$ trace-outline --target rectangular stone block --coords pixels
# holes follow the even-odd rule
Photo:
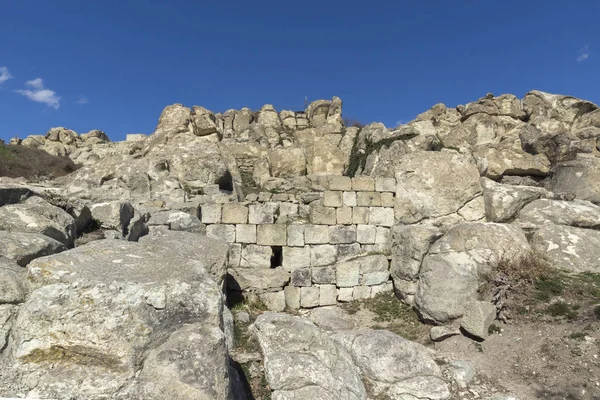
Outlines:
[[[292,286],[287,286],[284,288],[285,302],[287,307],[291,309],[299,309],[300,307],[300,288]]]
[[[369,223],[369,208],[367,207],[353,207],[353,223],[358,225],[359,224],[365,224],[365,225]]]
[[[301,295],[300,296],[300,303],[301,307],[306,308],[310,308],[319,306],[320,289],[317,287],[301,287],[300,290]]]
[[[240,266],[242,247],[242,245],[238,243],[233,243],[229,245],[229,258],[228,267],[231,268],[237,268]]]
[[[377,225],[381,226],[390,227],[394,225],[394,209],[385,207],[371,207],[369,210],[369,225]]]
[[[352,207],[344,206],[336,209],[337,215],[337,224],[340,225],[348,225],[352,224]]]
[[[324,192],[323,201],[323,205],[326,207],[340,207],[343,205],[342,198],[342,192],[340,191],[326,191]]]
[[[287,247],[283,247],[282,261],[282,265],[283,269],[289,271],[293,271],[298,269],[309,268],[311,264],[311,252],[309,246],[303,247],[289,247],[285,246]]]
[[[357,192],[357,205],[360,206],[370,207],[371,206],[381,206],[381,194],[378,192]]]
[[[355,262],[341,262],[336,265],[336,285],[339,287],[353,287],[359,285],[360,269],[359,264]]]
[[[280,312],[284,311],[286,306],[285,294],[283,290],[282,291],[270,292],[259,294],[259,298],[269,311]]]
[[[331,266],[316,267],[312,267],[312,282],[316,284],[336,284],[336,278],[335,267],[330,265]]]
[[[370,244],[366,245],[361,245],[361,253],[364,254],[379,254],[391,259],[391,252],[390,248],[391,246],[384,244]]]
[[[394,178],[377,177],[376,179],[375,177],[375,190],[379,192],[395,192],[396,190],[396,179]]]
[[[360,176],[356,177],[352,177],[352,190],[357,191],[373,191],[375,190],[375,186],[373,178],[368,176]]]
[[[319,302],[319,306],[326,306],[333,305],[337,304],[337,289],[335,285],[319,285],[320,293]]]
[[[356,238],[357,234],[356,230],[356,226],[352,225],[344,226],[343,224],[338,226],[330,226],[329,229],[330,244],[347,244],[351,243],[356,242]]]
[[[304,234],[304,240],[306,244],[324,244],[329,243],[329,227],[325,225],[305,225]]]
[[[357,286],[353,288],[353,300],[360,300],[367,299],[371,297],[371,288],[368,286]]]
[[[235,233],[236,235],[235,225],[213,224],[207,226],[206,231],[206,235],[209,237],[222,240],[228,243],[235,243]]]
[[[265,225],[257,225],[257,244],[265,246],[285,246],[287,243],[287,225],[277,224],[269,224]]]
[[[214,184],[210,185],[206,185],[202,190],[204,195],[212,196],[213,195],[219,195],[220,193],[220,189],[218,184]]]
[[[247,268],[262,268],[266,269],[271,267],[271,258],[273,254],[271,247],[267,246],[258,246],[253,244],[249,244],[242,248],[242,252],[241,256],[240,267]]]
[[[255,244],[257,237],[256,230],[256,225],[246,224],[237,224],[236,227],[236,243]]]
[[[221,222],[221,204],[204,204],[200,206],[201,214],[201,221],[206,224],[217,224]]]
[[[336,246],[330,245],[312,245],[311,248],[311,266],[324,266],[333,264],[336,262],[337,254],[337,250]]]
[[[359,284],[369,286],[376,285],[387,282],[390,276],[389,269],[389,263],[386,257],[382,255],[371,255],[369,256],[365,256],[360,264],[360,276]]]
[[[312,203],[310,207],[310,214],[309,219],[310,223],[314,224],[325,225],[336,225],[337,221],[337,214],[335,208],[327,207],[322,206],[317,203]]]
[[[281,224],[287,224],[297,219],[298,217],[298,204],[288,203],[279,203],[279,214],[276,223]]]
[[[357,242],[361,244],[374,244],[376,239],[377,227],[373,225],[357,225]]]
[[[304,234],[305,229],[305,225],[296,225],[287,225],[287,236],[288,246],[296,246],[296,247],[305,245]]]
[[[353,288],[351,287],[344,287],[338,289],[338,296],[337,300],[340,302],[351,302],[353,299]]]
[[[394,195],[393,193],[383,192],[385,193],[381,193],[381,206],[384,207],[394,207]]]
[[[342,191],[351,190],[352,185],[351,182],[351,178],[346,176],[329,176],[329,189],[331,190]]]
[[[356,192],[352,191],[344,191],[342,195],[343,205],[353,207],[357,205],[356,194]]]
[[[263,224],[274,224],[274,216],[278,209],[278,203],[264,203],[262,204],[253,204],[249,205],[249,212],[248,221],[250,224],[254,224],[258,225]]]
[[[391,232],[390,228],[383,227],[381,226],[377,226],[376,229],[376,233],[375,244],[391,245]]]
[[[311,286],[311,272],[310,268],[305,268],[303,269],[297,269],[291,272],[291,285],[297,287],[306,287]]]
[[[286,193],[275,193],[277,194],[273,194],[271,198],[271,201],[276,202],[284,202],[289,200],[289,195]]]
[[[247,205],[238,203],[227,203],[222,205],[222,223],[229,224],[246,224],[248,221],[248,213],[249,213]]]
[[[350,244],[341,244],[337,245],[337,260],[342,261],[353,258],[358,257],[361,253],[361,247],[359,243],[354,243]]]

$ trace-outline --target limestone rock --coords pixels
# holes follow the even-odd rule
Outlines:
[[[423,258],[427,253],[432,243],[443,234],[437,228],[417,226],[404,226],[400,225],[392,227],[392,251],[391,274],[393,279],[413,280],[417,279]]]
[[[578,199],[591,201],[596,204],[600,205],[600,158],[592,157],[581,157],[577,159],[557,164],[553,169],[553,174],[550,183],[550,190],[557,194],[572,194]]]
[[[222,242],[208,237],[186,232],[174,231],[168,231],[164,232],[158,232],[145,236],[140,239],[139,243],[149,246],[157,251],[163,251],[175,254],[186,259],[195,260],[202,260],[206,271],[210,273],[216,283],[220,286],[224,279],[227,271],[227,262],[228,246]]]
[[[15,231],[19,231],[31,233],[40,233],[58,241],[68,247],[71,247],[76,235],[76,227],[74,219],[67,213],[63,210],[50,204],[37,197],[36,200],[18,204],[7,205],[0,208],[0,230]]]
[[[17,264],[13,261],[0,257],[0,304],[14,304],[24,302],[26,294],[25,277],[25,271]]]
[[[329,399],[366,400],[367,396],[357,368],[353,363],[352,358],[343,347],[310,322],[290,315],[273,313],[264,313],[258,317],[254,324],[257,338],[263,354],[266,377],[275,399],[301,400],[309,398],[318,399]]]
[[[217,327],[206,327],[200,324],[189,324],[182,327],[169,336],[165,343],[150,351],[144,362],[143,369],[131,388],[126,389],[126,394],[129,398],[160,399],[180,399],[184,400],[201,399],[231,399],[228,363],[228,357],[223,332]]]
[[[480,173],[492,179],[496,179],[504,175],[514,175],[539,176],[544,177],[548,175],[550,171],[550,162],[544,154],[532,155],[521,150],[520,141],[515,141],[513,145],[493,146],[482,146],[476,149],[473,154],[479,166]]]
[[[456,153],[446,152],[422,152],[407,155],[401,162],[396,173],[397,186],[395,210],[397,223],[406,224],[414,223],[425,219],[438,217],[456,212],[468,202],[481,193],[478,170],[467,158]]]
[[[506,222],[513,218],[524,206],[533,201],[550,194],[543,189],[534,187],[499,184],[488,178],[481,178],[481,185],[483,189],[483,195],[485,207],[485,211],[487,219],[492,222]]]
[[[166,226],[169,230],[178,231],[184,231],[194,233],[202,234],[202,235],[206,234],[206,226],[196,217],[185,212],[179,211],[159,211],[161,212],[152,213],[147,223],[150,226]]]
[[[547,259],[552,266],[574,272],[587,272],[600,273],[600,265],[598,261],[600,258],[600,231],[560,225],[545,224],[534,234],[531,240],[531,245],[533,249]]]
[[[129,202],[113,201],[112,202],[93,204],[90,208],[91,213],[94,220],[98,221],[102,228],[118,230],[123,235],[127,235],[127,228],[130,222],[135,215],[135,209]]]
[[[496,306],[490,302],[476,301],[469,304],[465,309],[461,322],[461,328],[463,329],[471,335],[484,340],[488,335],[488,331],[489,327],[496,318]]]
[[[600,207],[587,201],[578,200],[571,202],[567,201],[544,199],[540,199],[527,204],[519,213],[519,221],[534,225],[552,224],[563,225],[592,229],[600,229]]]
[[[425,320],[440,324],[456,319],[463,315],[466,305],[471,301],[476,300],[479,286],[483,279],[491,270],[491,263],[503,257],[514,258],[527,254],[531,249],[524,234],[521,229],[515,226],[491,223],[464,223],[456,226],[449,230],[446,235],[434,243],[424,258],[420,269],[418,286],[414,300],[416,309]]]
[[[227,282],[229,288],[234,290],[243,291],[265,291],[275,289],[281,290],[290,281],[290,273],[280,268],[271,269],[241,268],[228,270],[230,277]]]
[[[0,247],[0,256],[13,260],[22,267],[24,267],[33,260],[37,258],[61,252],[68,249],[63,244],[51,238],[41,234],[5,231],[0,230],[0,243],[3,243]]]
[[[452,336],[459,335],[460,333],[459,329],[454,329],[450,327],[444,326],[434,326],[430,328],[430,336],[431,340],[435,342],[442,341]]]
[[[202,107],[194,106],[192,109],[192,115],[191,119],[192,125],[192,133],[197,136],[204,136],[212,134],[218,132],[217,128],[215,116],[212,112]]]
[[[272,150],[269,154],[270,175],[274,177],[289,177],[305,175],[306,173],[306,161],[304,152],[301,148],[291,147],[287,147],[285,148],[277,148]]]
[[[206,329],[221,326],[222,292],[206,271],[207,266],[203,258],[187,259],[165,249],[159,253],[150,245],[123,241],[99,240],[66,252],[36,260],[29,265],[28,279],[33,291],[22,306],[14,328],[14,343],[13,356],[20,361],[20,367],[25,371],[46,370],[35,383],[39,397],[79,397],[92,398],[111,397],[135,376],[145,358],[144,348],[150,354],[164,344],[168,337],[187,323],[201,324]],[[154,381],[157,394],[164,388],[169,392],[168,385],[177,383],[167,380]],[[207,376],[194,378],[198,383],[186,382],[193,386],[208,382]],[[197,357],[188,353],[191,358]]]
[[[388,331],[378,330],[374,331],[353,331],[336,333],[333,337],[335,341],[341,344],[351,355],[353,360],[364,377],[373,384],[374,391],[378,394],[386,394],[391,398],[404,398],[404,396],[412,396],[416,398],[437,399],[450,399],[450,393],[447,384],[443,381],[441,371],[426,348],[421,345],[410,341]],[[414,383],[418,381],[418,386]]]

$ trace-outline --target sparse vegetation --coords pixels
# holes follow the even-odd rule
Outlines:
[[[491,335],[497,333],[501,333],[502,329],[496,325],[495,324],[491,324],[488,329],[488,333]]]
[[[0,144],[0,176],[4,176],[13,178],[24,177],[31,181],[39,180],[50,179],[66,175],[78,169],[80,167],[67,157],[59,157],[53,156],[43,150],[28,147],[20,145],[6,145]]]
[[[379,293],[376,297],[364,301],[365,308],[376,314],[374,320],[382,324],[375,327],[375,329],[384,329],[410,340],[416,340],[421,337],[424,329],[426,329],[419,319],[415,311],[409,306],[398,300],[392,292]]]
[[[357,120],[352,118],[345,117],[344,116],[343,121],[345,127],[351,127],[362,128],[366,125],[365,124]]]

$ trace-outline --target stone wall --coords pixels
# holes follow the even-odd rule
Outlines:
[[[271,309],[316,307],[372,297],[380,292],[393,290],[389,272],[390,246],[390,228],[394,223],[394,203],[396,180],[391,178],[324,176],[319,183],[323,191],[296,195],[284,193],[262,193],[250,195],[245,202],[203,204],[200,208],[200,218],[206,225],[207,236],[220,239],[230,244],[229,271],[230,278],[228,285],[230,290],[242,292],[245,297],[256,295]]]

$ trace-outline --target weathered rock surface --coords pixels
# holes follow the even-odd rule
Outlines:
[[[25,275],[25,271],[17,264],[13,261],[0,257],[0,304],[14,304],[24,302],[26,294]]]
[[[76,225],[74,219],[67,213],[63,210],[50,204],[38,197],[32,197],[23,203],[7,205],[0,208],[0,230],[11,231],[18,231],[32,233],[40,233],[58,241],[67,247],[71,247],[76,236]]]
[[[461,328],[465,330],[469,334],[480,339],[485,339],[488,335],[488,329],[496,317],[496,306],[489,302],[479,301],[474,301],[467,306],[461,321]]]
[[[482,193],[479,181],[479,174],[476,167],[465,157],[457,153],[449,152],[424,152],[411,154],[403,158],[396,171],[397,187],[395,205],[396,222],[400,224],[409,224],[432,218],[440,217],[455,213],[466,204]]]
[[[267,380],[273,393],[273,399],[284,400],[303,400],[308,398],[319,399],[343,400],[366,399],[367,395],[357,367],[353,363],[351,356],[342,346],[310,322],[290,315],[273,313],[265,313],[258,317],[255,323],[256,335],[264,357],[264,363]]]
[[[418,285],[414,301],[416,309],[425,320],[440,324],[458,318],[463,315],[466,305],[471,301],[476,300],[479,285],[491,270],[491,264],[499,259],[504,257],[513,258],[524,255],[531,250],[524,234],[519,227],[504,224],[486,223],[471,223],[458,225],[449,230],[447,234],[432,245],[428,253],[424,258],[420,269]]]
[[[202,389],[218,398],[221,391],[211,377],[219,368],[218,363],[224,361],[223,345],[211,345],[208,339],[205,350],[196,345],[194,350],[169,361],[159,356],[169,354],[180,342],[173,334],[185,324],[201,324],[207,329],[220,328],[222,321],[222,293],[206,270],[207,264],[204,258],[191,259],[180,257],[176,252],[158,251],[152,245],[110,240],[100,240],[67,252],[35,260],[29,266],[28,279],[31,284],[31,294],[20,310],[13,332],[14,342],[12,353],[25,373],[41,369],[47,371],[32,383],[38,396],[65,398],[69,396],[92,398],[119,397],[119,393],[130,384],[145,360],[150,360],[148,374],[153,377],[153,362],[166,364],[172,379],[155,382],[154,393],[186,393],[183,398],[193,398]],[[211,368],[195,370],[208,374],[203,378],[198,377],[194,382],[187,381],[188,371],[178,366],[201,363],[213,364]],[[227,386],[227,375],[217,374]],[[185,386],[196,388],[190,392]]]
[[[589,157],[581,157],[575,160],[563,162],[556,165],[553,170],[553,175],[550,184],[550,189],[557,194],[572,194],[578,199],[591,201],[596,204],[600,204],[600,158],[587,156]]]
[[[589,272],[600,273],[600,265],[597,260],[600,260],[600,231],[560,225],[545,224],[533,236],[531,240],[531,245],[533,249],[549,260],[552,266],[574,272]]]
[[[387,331],[349,331],[337,333],[333,336],[334,340],[342,345],[351,355],[354,362],[358,367],[363,377],[371,384],[376,395],[386,395],[393,399],[415,398],[422,399],[450,399],[450,394],[447,384],[442,378],[441,371],[425,347]]]
[[[499,184],[490,179],[482,178],[481,182],[485,207],[485,211],[487,219],[492,222],[506,222],[510,220],[527,204],[535,200],[549,195],[549,193],[543,189],[534,187]]]
[[[7,231],[0,230],[0,256],[13,260],[23,267],[33,260],[37,258],[61,252],[68,249],[63,244],[47,236],[41,234]]]
[[[546,224],[568,225],[569,226],[592,229],[600,229],[600,206],[595,205],[587,201],[576,200],[572,202],[566,201],[544,199],[540,199],[527,204],[519,213],[519,221],[538,226]]]

